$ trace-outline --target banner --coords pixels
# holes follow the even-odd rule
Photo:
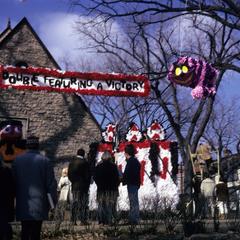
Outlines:
[[[28,89],[38,91],[42,90],[51,91],[64,92],[95,95],[120,96],[148,96],[150,89],[149,79],[142,75],[134,75],[99,73],[92,72],[90,73],[77,72],[63,71],[44,68],[37,68],[31,67],[25,68],[21,68],[10,66],[4,66],[0,65],[0,88],[11,88],[23,90]]]

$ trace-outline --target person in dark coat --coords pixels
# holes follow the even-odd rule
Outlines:
[[[127,185],[128,195],[130,205],[129,216],[129,223],[132,224],[138,224],[139,220],[139,206],[138,191],[140,187],[140,172],[141,166],[139,162],[135,156],[135,150],[134,145],[130,144],[125,147],[125,155],[127,163],[124,171],[122,181],[123,185]]]
[[[39,240],[41,232],[42,221],[48,219],[48,213],[51,206],[50,202],[56,205],[57,199],[57,183],[55,178],[52,164],[48,158],[40,154],[39,149],[39,138],[32,136],[27,139],[27,152],[21,155],[16,158],[13,164],[13,170],[15,178],[16,186],[16,219],[21,221],[22,228],[21,237],[22,240]]]
[[[8,223],[14,220],[14,204],[15,190],[15,186],[12,172],[11,168],[7,166],[0,160],[0,187],[1,191],[0,204],[0,239],[3,240],[11,240],[12,238],[12,228],[10,224]]]
[[[113,217],[116,217],[116,208],[117,198],[119,194],[118,190],[119,182],[119,174],[117,166],[112,160],[112,157],[110,153],[111,152],[105,151],[102,156],[102,161],[97,165],[95,169],[94,180],[97,186],[97,196],[98,208],[99,224],[111,224],[112,222]]]
[[[77,151],[77,157],[70,162],[68,169],[68,177],[72,185],[72,194],[73,198],[72,211],[72,220],[75,225],[77,220],[80,220],[82,224],[87,224],[88,203],[89,195],[89,190],[91,178],[90,167],[84,156],[85,156],[85,152],[82,148]]]

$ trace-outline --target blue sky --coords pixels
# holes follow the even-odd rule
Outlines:
[[[1,5],[0,18],[0,31],[4,31],[9,17],[13,28],[23,17],[27,17],[28,20],[41,39],[44,43],[55,59],[61,66],[64,59],[70,59],[74,62],[75,59],[80,58],[90,61],[92,60],[92,55],[87,53],[87,51],[79,51],[78,49],[85,46],[84,40],[75,32],[74,25],[78,17],[72,10],[65,0],[0,0]]]
[[[92,61],[93,57],[89,52],[83,50],[79,51],[77,48],[84,47],[85,43],[81,37],[76,35],[74,28],[74,24],[78,17],[77,13],[71,10],[66,0],[0,0],[1,5],[0,16],[0,31],[4,30],[6,26],[8,17],[9,19],[10,17],[13,28],[23,17],[27,17],[30,23],[54,57],[59,64],[65,58],[74,60],[80,57],[87,61]],[[233,97],[240,98],[240,86],[239,75],[230,73],[225,76],[225,79],[219,90],[219,94],[231,98]]]
[[[0,0],[1,6],[1,11],[0,15],[1,22],[0,26],[3,27],[4,25],[4,19],[6,20],[9,16],[15,23],[22,19],[23,16],[25,16],[30,19],[30,18],[34,20],[42,18],[42,14],[52,13],[57,12],[67,12],[69,8],[65,2],[61,0]]]

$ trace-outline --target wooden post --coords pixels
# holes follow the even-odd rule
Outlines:
[[[194,168],[193,156],[192,158],[193,154],[191,152],[190,144],[189,146],[188,144],[188,149],[190,157],[190,158],[192,165],[194,175],[196,175],[195,166]]]
[[[183,163],[181,163],[180,166],[180,191],[182,195],[184,192],[184,186],[183,171]]]
[[[218,147],[216,151],[217,155],[217,162],[218,172],[217,170],[218,174],[218,183],[220,180],[220,153]]]

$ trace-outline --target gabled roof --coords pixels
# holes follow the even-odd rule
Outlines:
[[[0,34],[0,42],[12,31],[11,26],[9,21],[8,24],[5,30],[1,33]]]
[[[22,26],[22,25],[26,25],[34,36],[46,53],[49,58],[55,66],[57,69],[61,69],[60,67],[51,54],[44,44],[41,40],[36,33],[33,28],[28,21],[26,17],[24,17],[11,31],[11,28],[7,27],[0,35],[0,49],[2,45],[8,41],[9,41],[10,38],[19,31]],[[2,41],[1,39],[2,36]]]
[[[49,59],[50,59],[57,69],[61,69],[61,68],[55,60],[47,48],[38,36],[36,32],[35,32],[33,28],[30,24],[26,17],[25,17],[12,29],[9,20],[8,25],[6,29],[1,33],[0,34],[0,48],[12,38],[12,36],[18,32],[23,25],[26,25],[33,35],[43,49],[47,55]],[[101,128],[99,124],[94,116],[90,110],[87,106],[84,101],[80,95],[76,94],[75,96],[78,98],[84,110],[89,113],[90,116],[96,124],[101,131]]]

